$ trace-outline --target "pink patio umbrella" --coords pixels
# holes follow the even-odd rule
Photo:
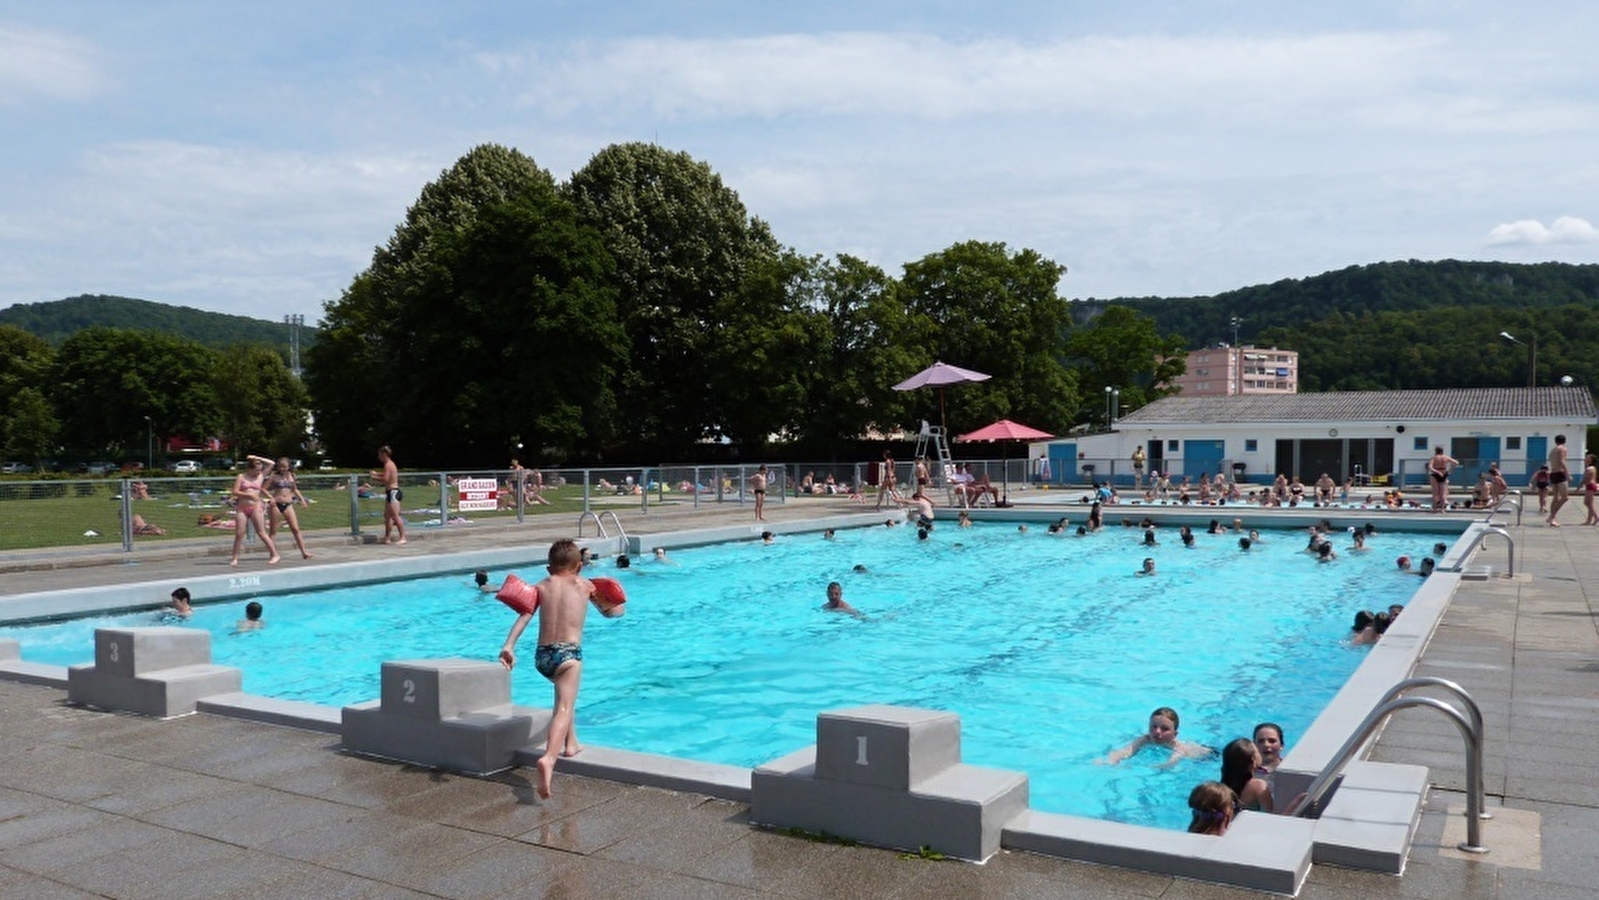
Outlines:
[[[1007,419],[1003,419],[980,429],[958,437],[957,440],[963,442],[1004,442],[1002,446],[1002,496],[1001,505],[1008,505],[1008,441],[1030,441],[1050,439],[1053,435]]]
[[[893,386],[894,391],[909,391],[931,386],[939,388],[940,424],[947,432],[947,422],[945,418],[943,387],[950,384],[972,383],[990,380],[990,375],[963,368],[939,361],[907,379]]]

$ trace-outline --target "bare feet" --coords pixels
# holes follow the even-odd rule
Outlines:
[[[307,560],[313,558],[313,555],[306,551],[302,551],[302,558]]]
[[[578,756],[584,749],[581,745],[569,743],[560,755],[565,758],[570,758]]]
[[[230,561],[229,566],[232,567],[237,567],[239,559],[235,558]]]
[[[537,793],[541,799],[548,799],[551,795],[551,785],[555,763],[554,759],[544,755],[536,761],[535,766],[538,774]]]
[[[277,565],[281,560],[281,556],[274,556],[268,559],[268,565]]]
[[[401,538],[395,543],[398,545],[403,545],[408,542],[406,538]]]
[[[1548,525],[1551,527],[1560,527],[1559,523],[1552,519],[1548,519],[1550,520],[1546,520]]]

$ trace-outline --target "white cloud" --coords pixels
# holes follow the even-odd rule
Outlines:
[[[1549,227],[1536,220],[1522,220],[1498,225],[1488,234],[1488,244],[1497,246],[1512,245],[1580,244],[1599,243],[1599,229],[1584,218],[1565,216],[1556,219]]]
[[[76,101],[87,99],[100,91],[104,79],[94,61],[91,47],[82,41],[58,34],[0,22],[0,104],[16,102],[26,97],[38,95]]]
[[[1006,38],[955,42],[927,35],[874,33],[783,35],[723,39],[645,38],[568,45],[560,52],[480,54],[475,60],[489,77],[524,82],[522,102],[556,114],[627,116],[641,112],[671,120],[785,116],[884,115],[940,120],[999,114],[1097,114],[1124,120],[1174,115],[1232,122],[1282,115],[1309,121],[1351,116],[1404,122],[1429,105],[1417,99],[1463,79],[1456,51],[1445,37],[1427,32],[1352,32],[1292,37],[1163,36],[1091,37],[1034,42]],[[1493,118],[1474,108],[1468,112],[1490,124]]]

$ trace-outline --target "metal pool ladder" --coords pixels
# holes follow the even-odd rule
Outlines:
[[[605,527],[604,522],[607,518],[614,523],[619,540],[626,541],[628,536],[619,518],[613,510],[607,510],[597,513],[589,509],[580,515],[577,530],[579,538],[583,537],[583,530],[585,522],[591,518],[595,522],[598,535],[603,538],[608,538],[612,536]]]
[[[1471,543],[1460,556],[1461,560],[1469,559],[1473,552],[1482,545],[1487,537],[1496,535],[1504,538],[1508,546],[1508,575],[1513,577],[1515,573],[1515,541],[1504,527],[1490,522],[1485,528],[1478,532]]]
[[[1487,517],[1487,524],[1493,526],[1501,524],[1494,521],[1494,516],[1513,508],[1516,515],[1516,526],[1521,528],[1524,498],[1520,490],[1509,492],[1496,504]]]
[[[1332,761],[1312,783],[1298,806],[1291,814],[1301,817],[1308,817],[1373,732],[1398,710],[1413,707],[1434,708],[1448,717],[1459,729],[1466,743],[1466,779],[1467,783],[1466,840],[1457,846],[1462,851],[1481,854],[1489,851],[1481,842],[1481,821],[1492,817],[1485,809],[1485,794],[1483,768],[1483,721],[1480,707],[1459,684],[1439,677],[1424,676],[1411,678],[1397,683],[1385,693],[1376,706],[1334,756]],[[1421,687],[1438,687],[1454,695],[1460,701],[1465,712],[1446,702],[1433,697],[1403,696],[1407,691]]]

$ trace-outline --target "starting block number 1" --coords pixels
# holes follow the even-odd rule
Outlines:
[[[857,736],[857,755],[856,764],[860,766],[868,766],[867,751],[867,735]]]

